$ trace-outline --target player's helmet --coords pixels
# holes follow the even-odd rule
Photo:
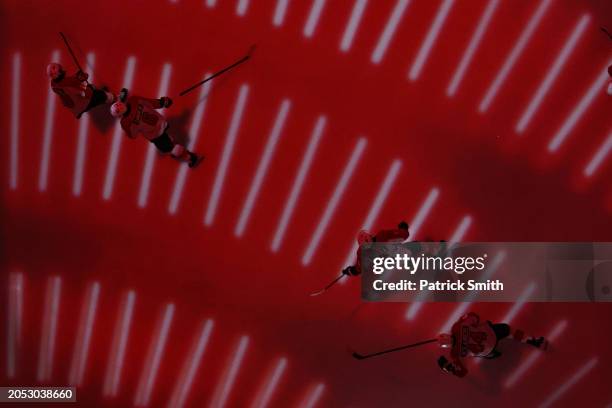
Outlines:
[[[369,232],[365,230],[361,230],[358,234],[357,239],[359,245],[361,245],[364,243],[373,241],[373,235]]]
[[[453,345],[453,339],[452,335],[448,334],[440,334],[438,337],[438,343],[441,348],[451,348]]]
[[[111,105],[110,110],[112,116],[115,117],[121,117],[127,110],[127,106],[125,103],[121,102],[116,102]]]
[[[55,79],[64,71],[62,65],[58,63],[53,62],[48,64],[46,70],[47,76],[51,79]]]

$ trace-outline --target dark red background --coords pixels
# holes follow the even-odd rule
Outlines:
[[[2,384],[34,385],[46,278],[57,273],[64,281],[53,384],[65,384],[82,300],[88,283],[99,280],[101,295],[84,385],[77,393],[82,406],[123,406],[131,404],[155,321],[164,303],[175,302],[177,311],[151,405],[166,404],[191,339],[203,318],[214,317],[216,325],[188,402],[207,405],[233,346],[241,334],[251,335],[251,344],[227,406],[249,405],[272,361],[286,355],[290,363],[272,403],[288,407],[298,402],[313,383],[323,382],[327,386],[318,406],[471,406],[495,403],[501,406],[538,405],[592,356],[599,356],[599,365],[561,399],[558,406],[603,406],[612,399],[609,370],[610,307],[606,304],[527,304],[515,321],[529,332],[546,333],[562,318],[570,324],[557,345],[509,392],[499,385],[524,356],[515,356],[471,367],[471,376],[463,380],[444,376],[436,366],[434,346],[365,362],[352,361],[345,348],[376,349],[431,337],[457,305],[428,303],[414,322],[404,320],[405,304],[365,304],[350,317],[360,302],[357,280],[316,299],[307,295],[337,274],[393,159],[402,159],[402,170],[376,222],[376,228],[390,227],[402,218],[411,221],[431,187],[440,187],[440,198],[417,237],[448,238],[465,214],[474,218],[465,241],[612,241],[612,167],[606,162],[589,181],[582,176],[583,168],[610,132],[610,99],[602,90],[557,154],[547,153],[548,142],[610,58],[611,43],[599,32],[598,25],[612,26],[612,4],[605,1],[560,0],[553,3],[488,112],[481,116],[476,108],[539,2],[520,0],[502,2],[454,99],[444,93],[487,2],[457,0],[417,82],[405,78],[441,2],[412,0],[381,64],[371,64],[370,55],[396,1],[369,2],[349,53],[339,52],[339,44],[354,2],[328,1],[311,40],[301,34],[312,1],[291,1],[282,27],[271,25],[276,1],[251,1],[245,17],[235,16],[235,1],[221,0],[211,9],[201,1],[41,1],[3,1],[1,23],[2,167],[2,274],[20,270],[25,275],[23,343],[18,358],[18,378],[9,381],[1,371]],[[179,164],[167,158],[157,159],[147,208],[139,209],[137,199],[147,145],[144,140],[123,140],[112,200],[104,201],[101,196],[113,129],[90,126],[83,194],[77,198],[71,194],[78,122],[61,105],[56,109],[48,189],[43,194],[37,190],[48,87],[44,70],[53,49],[62,49],[62,62],[72,69],[57,32],[67,32],[83,61],[85,52],[96,52],[95,82],[120,87],[127,56],[137,56],[133,93],[155,96],[163,63],[171,63],[170,96],[243,54],[251,44],[258,44],[252,61],[213,84],[196,148],[207,155],[203,165],[189,174],[177,215],[166,212]],[[108,401],[100,395],[120,295],[132,288],[138,295],[120,397]],[[328,124],[280,251],[272,254],[269,246],[315,121],[319,114],[327,115]],[[232,234],[282,98],[290,98],[293,106],[243,238]],[[518,137],[513,128],[582,13],[592,15],[587,31],[525,133]],[[202,223],[239,87],[249,83],[250,93],[213,226]],[[302,267],[300,259],[359,136],[367,137],[368,145],[310,266]],[[15,51],[22,54],[18,189],[9,190],[9,169],[12,61]],[[197,100],[196,92],[176,100],[168,117],[187,116]],[[511,304],[475,304],[473,309],[489,319],[502,316]]]

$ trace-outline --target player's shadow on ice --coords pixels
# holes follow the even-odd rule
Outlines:
[[[166,119],[169,125],[168,132],[174,139],[178,143],[187,146],[190,141],[189,128],[192,118],[192,114],[197,107],[201,104],[206,103],[206,102],[210,95],[210,90],[200,98],[195,104],[190,107],[185,109],[177,115],[168,115]]]
[[[185,109],[177,115],[167,116],[166,119],[169,125],[168,132],[176,142],[183,145],[187,145],[189,141],[189,132],[188,128],[194,107]]]
[[[498,395],[505,391],[505,383],[508,379],[531,353],[547,353],[544,351],[535,349],[531,346],[509,339],[504,339],[500,341],[497,349],[502,352],[501,356],[495,359],[478,359],[483,361],[477,362],[475,358],[467,369],[471,371],[481,371],[476,375],[468,376],[466,379],[485,394],[493,396]]]
[[[110,128],[114,126],[116,119],[111,116],[110,111],[110,104],[106,104],[95,107],[84,115],[89,115],[90,120],[93,125],[101,134],[105,134]]]

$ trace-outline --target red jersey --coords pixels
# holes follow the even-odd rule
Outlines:
[[[120,124],[123,129],[131,139],[140,135],[149,140],[159,137],[165,130],[167,123],[163,115],[162,115],[155,110],[163,107],[159,99],[152,99],[136,96],[132,96],[127,99],[126,104],[128,107],[128,113],[122,117]]]
[[[382,230],[377,233],[374,237],[374,242],[382,242],[380,243],[389,242],[402,242],[406,240],[409,236],[408,230],[397,228],[399,229]],[[361,272],[361,246],[358,247],[357,254],[357,258],[355,267],[359,275]]]
[[[467,372],[460,359],[470,356],[479,357],[484,357],[490,354],[494,349],[497,343],[496,335],[488,321],[481,322],[477,314],[470,312],[459,319],[452,327],[451,331],[454,341],[450,354],[454,364],[458,369],[457,375],[461,377],[465,376]]]
[[[93,95],[93,91],[92,87],[88,85],[87,81],[82,79],[84,78],[78,75],[68,76],[64,75],[60,80],[51,80],[50,84],[53,92],[55,92],[60,98],[63,105],[71,111],[79,119],[89,104]]]

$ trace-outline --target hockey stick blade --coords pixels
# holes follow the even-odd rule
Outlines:
[[[335,284],[342,278],[346,275],[343,273],[338,277],[332,281],[332,282],[322,289],[318,291],[311,293],[310,296],[317,296],[322,294]]]
[[[355,359],[360,360],[366,359],[367,357],[363,355],[356,352],[353,352],[352,355]]]
[[[321,290],[311,293],[310,294],[311,297],[318,296],[324,293],[325,291],[326,293],[326,289],[321,289]]]

